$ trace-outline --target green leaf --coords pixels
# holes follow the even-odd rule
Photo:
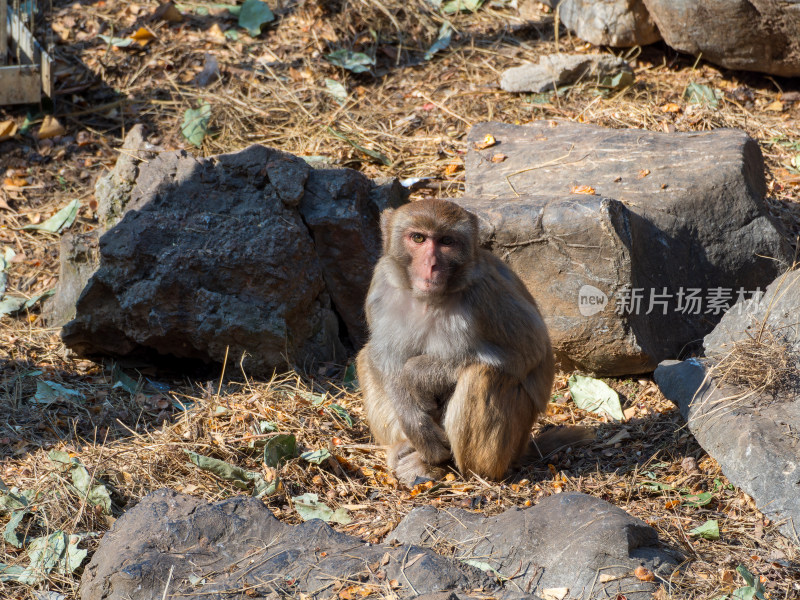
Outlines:
[[[368,72],[375,63],[374,59],[366,54],[345,49],[341,49],[325,55],[328,61],[335,65],[349,70],[354,73],[359,73]]]
[[[75,199],[51,217],[42,223],[27,225],[21,228],[24,230],[38,230],[53,233],[59,233],[64,229],[70,227],[76,218],[80,204],[80,200]]]
[[[135,395],[139,389],[139,385],[138,381],[129,376],[125,373],[122,370],[117,364],[114,364],[112,368],[111,377],[113,383],[112,388],[121,388],[133,395]]]
[[[191,462],[201,469],[208,471],[220,478],[231,482],[237,487],[241,489],[247,489],[258,474],[215,458],[209,457],[184,449],[184,452],[188,455]]]
[[[337,101],[338,104],[343,106],[346,103],[348,95],[347,91],[343,84],[331,78],[325,78],[326,91]]]
[[[437,52],[446,48],[450,45],[452,37],[452,26],[448,21],[444,21],[440,28],[437,40],[433,43],[424,56],[424,60],[430,60]]]
[[[320,394],[309,391],[303,390],[297,390],[296,394],[314,406],[319,406],[324,403],[327,398],[327,393]]]
[[[245,28],[252,37],[257,37],[261,32],[261,27],[265,24],[275,20],[275,16],[266,3],[260,0],[245,0],[241,7],[238,22],[239,27]]]
[[[259,430],[261,434],[263,434],[278,431],[278,424],[275,422],[263,420],[259,422]]]
[[[359,385],[357,378],[357,371],[355,363],[350,363],[345,371],[343,382],[344,387],[349,390],[356,390]]]
[[[749,586],[744,586],[746,587],[741,587],[735,590],[731,596],[731,600],[754,600],[758,597],[756,588]]]
[[[269,439],[264,448],[264,463],[271,467],[276,468],[283,462],[294,457],[296,452],[296,437],[292,434],[279,434]]]
[[[713,498],[713,493],[709,492],[705,492],[698,494],[689,494],[682,496],[683,504],[684,506],[693,507],[701,507],[706,505],[710,503]]]
[[[343,524],[349,524],[352,520],[348,513],[344,508],[340,508],[334,511],[320,501],[317,494],[307,493],[300,496],[292,497],[295,508],[303,520],[320,519],[326,522],[333,522]]]
[[[474,559],[459,559],[464,563],[471,566],[475,567],[487,573],[492,574],[500,580],[508,580],[509,578],[503,575],[493,567],[487,562]]]
[[[483,0],[449,0],[442,5],[442,12],[445,14],[452,14],[464,11],[473,12],[477,11],[483,5]]]
[[[341,406],[337,404],[331,404],[327,409],[332,416],[341,420],[345,422],[349,427],[353,427],[354,423],[353,419],[346,409]]]
[[[25,516],[29,514],[27,510],[23,509],[12,512],[11,518],[7,524],[3,536],[6,542],[17,548],[21,548],[23,545],[23,540],[20,540],[16,533],[16,529],[21,523]]]
[[[625,70],[623,70],[613,75],[605,76],[600,82],[600,86],[614,90],[620,90],[633,84],[634,80],[634,76],[632,72]]]
[[[379,152],[368,149],[347,137],[346,135],[330,127],[325,128],[335,136],[345,141],[361,152],[375,159],[386,166],[391,166],[392,163],[386,156]]]
[[[313,451],[308,451],[300,455],[300,458],[310,463],[319,465],[326,461],[331,457],[331,453],[326,449],[321,449]]]
[[[71,475],[73,484],[83,497],[93,505],[101,507],[104,513],[110,515],[112,504],[110,494],[105,485],[99,484],[94,487],[90,488],[92,481],[92,477],[84,466],[78,462],[72,469]]]
[[[603,412],[613,419],[621,421],[624,417],[621,407],[618,394],[602,381],[589,377],[573,374],[568,381],[570,390],[573,400],[578,407],[591,412]]]
[[[699,537],[710,540],[718,540],[720,536],[717,520],[707,520],[705,523],[689,531],[689,535]]]
[[[0,316],[15,314],[23,310],[31,308],[42,299],[53,295],[55,290],[50,290],[41,294],[28,298],[6,295],[0,302]]]
[[[203,140],[208,132],[208,128],[211,116],[211,106],[203,100],[197,109],[187,109],[184,114],[183,123],[181,127],[181,133],[188,141],[198,148],[202,146]]]
[[[4,563],[0,563],[0,582],[16,582],[27,583],[25,578],[26,572],[26,568],[19,566],[12,566]],[[35,581],[31,581],[30,583],[35,583]]]
[[[60,384],[54,382],[43,380],[37,380],[37,389],[35,394],[31,401],[33,404],[49,405],[55,402],[73,399],[84,399],[84,395],[80,392],[66,387]]]
[[[229,29],[224,32],[224,35],[226,39],[232,42],[237,42],[240,38],[239,32],[234,29]]]
[[[97,36],[105,42],[110,46],[121,47],[127,47],[132,45],[136,41],[131,38],[119,38],[101,34]]]
[[[672,491],[675,489],[672,485],[655,481],[646,481],[638,483],[640,486],[648,489],[652,491]]]
[[[695,83],[689,83],[684,94],[684,98],[691,104],[706,104],[711,107],[714,108],[718,107],[719,102],[715,90],[709,86]]]

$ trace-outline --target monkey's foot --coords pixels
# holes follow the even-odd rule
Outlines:
[[[414,451],[399,458],[395,469],[395,473],[399,481],[408,487],[412,487],[415,480],[419,477],[437,480],[441,478],[445,475],[445,469],[439,466],[431,465],[425,462],[422,457],[418,452]]]

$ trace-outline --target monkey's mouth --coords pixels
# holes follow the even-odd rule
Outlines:
[[[446,289],[447,277],[443,274],[434,274],[434,277],[428,278],[415,278],[413,282],[415,290],[423,294],[433,294],[440,293]]]

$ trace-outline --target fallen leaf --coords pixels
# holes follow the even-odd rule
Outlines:
[[[544,600],[562,600],[566,597],[569,592],[569,588],[562,587],[560,588],[550,588],[542,589],[541,595]]]
[[[591,412],[603,412],[613,419],[620,421],[624,419],[618,395],[615,391],[602,381],[589,377],[573,374],[568,381],[573,400],[578,407]]]
[[[152,40],[156,38],[155,34],[154,34],[145,27],[140,27],[137,31],[130,36],[133,40],[137,42],[140,46],[144,47]]]
[[[119,48],[132,46],[131,45],[136,42],[130,38],[119,38],[111,36],[103,35],[102,34],[97,36],[105,42],[110,46]]]
[[[300,496],[292,497],[295,509],[304,521],[315,519],[320,519],[326,522],[333,522],[345,525],[350,523],[352,520],[345,508],[340,508],[335,511],[320,501],[317,494],[307,493]]]
[[[4,187],[11,188],[22,188],[28,185],[28,181],[26,178],[18,177],[10,177],[3,180]]]
[[[486,134],[484,138],[481,142],[476,142],[474,145],[475,150],[483,150],[491,147],[497,144],[496,140],[492,134]]]
[[[668,113],[676,113],[681,111],[681,107],[675,103],[667,103],[660,107],[660,111]]]
[[[198,148],[202,146],[204,138],[208,131],[209,122],[211,117],[211,105],[201,100],[201,105],[196,109],[187,109],[184,114],[184,118],[181,128],[181,133],[187,140]]]
[[[709,86],[695,83],[690,83],[687,87],[684,96],[690,104],[705,104],[715,109],[719,103],[715,90]]]
[[[634,574],[639,580],[648,582],[656,580],[652,571],[642,566],[640,566],[635,569]]]
[[[441,9],[444,14],[454,14],[462,11],[475,12],[480,8],[484,0],[450,0],[441,5]]]
[[[594,195],[596,192],[595,188],[587,185],[580,185],[571,187],[571,193],[576,194],[581,194]]]
[[[650,174],[650,170],[648,169],[640,169],[638,173],[638,177],[640,178],[643,178],[649,175]]]
[[[59,233],[63,230],[70,227],[73,223],[77,216],[81,200],[75,199],[44,222],[36,224],[36,223],[27,225],[22,228],[24,230],[36,230],[45,231],[51,233]]]
[[[167,2],[160,5],[153,13],[153,18],[171,23],[179,23],[183,21],[183,15],[175,6],[172,2]]]
[[[339,105],[343,105],[346,103],[348,95],[346,88],[342,83],[330,78],[325,79],[326,90],[336,101]]]
[[[46,115],[38,131],[37,136],[40,139],[47,139],[66,134],[66,129],[60,124],[56,118],[51,115]]]
[[[451,42],[452,36],[452,26],[446,19],[441,26],[439,32],[437,39],[431,46],[425,54],[423,59],[429,60],[439,51],[448,47]]]
[[[260,35],[262,26],[275,20],[275,16],[267,4],[260,0],[245,0],[241,7],[238,20],[238,26],[248,31],[253,38]]]
[[[764,108],[765,111],[776,112],[782,112],[784,109],[784,104],[780,100],[776,100],[771,103]]]
[[[703,524],[687,532],[690,536],[699,537],[710,540],[717,540],[720,538],[720,534],[718,526],[718,520],[708,520]]]
[[[227,41],[226,37],[219,24],[215,22],[206,32],[210,40],[216,43],[221,44],[225,44]]]
[[[459,169],[461,165],[457,163],[452,163],[454,164],[450,164],[445,167],[445,175],[448,176],[453,176]]]
[[[502,153],[496,153],[498,154],[494,154],[491,158],[491,162],[495,163],[499,163],[504,161],[507,159],[507,155],[506,155]]]
[[[8,120],[0,122],[0,141],[4,141],[11,138],[16,134],[17,130],[16,123],[12,120]]]
[[[359,73],[368,72],[375,63],[374,59],[366,54],[345,49],[341,49],[325,55],[328,61],[335,65],[349,70],[354,73]]]

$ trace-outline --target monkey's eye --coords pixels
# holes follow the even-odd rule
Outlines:
[[[425,236],[420,233],[411,233],[410,235],[410,239],[415,243],[420,244],[424,242],[425,240]]]
[[[438,241],[444,246],[450,246],[456,243],[454,238],[450,236],[444,236]]]

